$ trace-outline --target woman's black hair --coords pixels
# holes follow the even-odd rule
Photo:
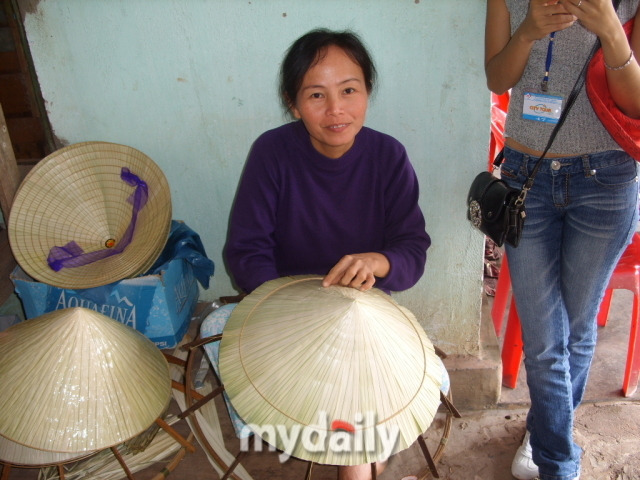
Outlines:
[[[342,49],[354,62],[360,66],[364,74],[365,86],[368,93],[372,92],[376,77],[376,70],[372,59],[358,35],[350,31],[333,31],[323,28],[319,28],[311,31],[294,41],[286,53],[280,71],[280,96],[284,109],[289,111],[295,103],[297,94],[301,87],[304,76],[308,70],[322,59],[328,47],[336,46]]]

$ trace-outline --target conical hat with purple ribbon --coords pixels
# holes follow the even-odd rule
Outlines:
[[[8,223],[9,241],[15,258],[24,271],[38,281],[62,288],[90,288],[137,276],[146,272],[162,252],[170,231],[172,211],[170,189],[164,173],[147,155],[131,147],[107,142],[83,142],[63,148],[42,159],[26,176],[16,193]]]

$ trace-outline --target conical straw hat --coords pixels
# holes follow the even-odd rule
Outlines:
[[[224,330],[220,348],[220,364],[221,378],[232,404],[239,414],[262,439],[286,453],[304,460],[337,465],[356,465],[380,460],[411,445],[430,425],[439,405],[441,377],[440,363],[426,334],[413,315],[380,290],[374,289],[364,292],[344,287],[322,287],[320,277],[296,276],[269,281],[244,298],[234,310]]]
[[[162,171],[148,156],[133,148],[118,144],[102,142],[86,142],[72,145],[56,151],[39,162],[24,179],[16,193],[8,224],[9,240],[14,256],[24,271],[38,281],[63,288],[89,288],[103,285],[145,273],[162,251],[167,240],[171,224],[171,201],[169,185]],[[84,254],[105,253],[111,247],[111,253],[123,247],[122,252],[79,266],[67,266],[56,271],[46,262],[54,247],[67,247],[71,242],[80,247]],[[137,187],[121,178],[123,169],[127,169],[147,186],[148,196],[137,211],[131,240],[128,244],[125,240],[134,216],[134,195],[138,192]]]
[[[154,344],[139,332],[106,316],[85,308],[72,308],[52,312],[12,326],[0,335],[0,435],[12,441],[31,448],[60,453],[78,453],[99,450],[124,442],[148,428],[167,409],[171,394],[171,383],[167,361]]]

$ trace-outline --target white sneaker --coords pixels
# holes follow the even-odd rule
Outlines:
[[[511,470],[513,476],[519,480],[532,480],[538,477],[539,471],[537,466],[532,459],[532,452],[530,442],[530,433],[527,431],[520,447],[518,448],[512,463]]]

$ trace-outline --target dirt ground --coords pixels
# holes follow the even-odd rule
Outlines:
[[[503,409],[480,412],[463,412],[463,417],[454,421],[444,455],[437,465],[441,480],[511,480],[510,467],[513,456],[524,435],[524,425],[527,409]],[[640,403],[621,401],[613,403],[608,402],[583,404],[577,412],[575,430],[576,441],[584,450],[581,480],[640,480]],[[380,476],[380,480],[397,480],[420,471],[424,463],[415,444],[409,451],[402,452],[397,459],[392,460],[387,471]]]

